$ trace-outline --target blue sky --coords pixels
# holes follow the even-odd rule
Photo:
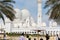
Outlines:
[[[16,6],[13,8],[17,8],[16,7],[20,9],[22,9],[27,8],[30,12],[32,16],[36,21],[37,17],[37,11],[38,13],[37,8],[38,10],[37,4],[37,0],[15,0],[16,2],[14,6]],[[43,18],[43,21],[48,22],[48,18],[46,14],[47,11],[48,10],[43,8],[45,4],[45,1],[47,0],[42,0],[42,12],[43,16],[42,14]]]

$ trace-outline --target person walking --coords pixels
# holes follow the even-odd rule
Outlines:
[[[50,35],[46,34],[46,40],[49,40],[49,36]]]
[[[4,35],[3,40],[6,40],[6,32],[4,30]]]
[[[42,40],[43,40],[43,38],[39,39]]]
[[[27,36],[27,40],[29,40],[29,35],[27,33],[26,38]]]
[[[25,36],[24,38],[24,33],[22,33],[19,39],[20,40],[26,40]]]
[[[31,40],[30,36],[27,34],[27,39],[30,40]]]
[[[56,38],[56,40],[60,40],[60,38],[57,33]]]

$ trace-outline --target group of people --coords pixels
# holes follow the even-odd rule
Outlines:
[[[50,38],[50,37],[47,33],[45,37],[46,37],[46,40],[49,40]],[[56,38],[56,40],[60,40],[60,38],[57,33]],[[43,40],[43,38],[39,39],[42,40]]]
[[[19,39],[20,40],[30,40],[32,39],[28,36],[30,35],[26,35],[26,36],[25,38],[24,34],[23,32]],[[50,38],[50,37],[47,33],[45,37],[46,37],[46,40],[49,40]],[[56,40],[60,40],[60,38],[57,34],[56,39]],[[43,40],[43,38],[40,38],[40,40]],[[35,38],[34,40],[36,40]]]
[[[20,40],[32,40],[28,37],[30,36],[28,34],[25,38],[24,33],[22,33],[19,39]]]
[[[25,38],[24,35],[24,34],[23,32],[19,39],[20,40],[31,40],[31,39],[28,34]],[[46,40],[49,40],[49,36],[50,35],[46,34]],[[43,38],[39,39],[42,40],[43,40]],[[35,38],[34,40],[36,40]]]
[[[49,40],[49,35],[47,33],[45,37],[46,37],[46,40]],[[43,38],[39,39],[42,40],[43,40]]]

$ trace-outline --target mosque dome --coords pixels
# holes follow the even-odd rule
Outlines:
[[[46,23],[44,21],[42,24],[43,27],[46,27]]]
[[[36,27],[38,25],[34,22],[33,21],[31,25],[33,26],[31,27]]]
[[[57,22],[53,22],[52,26],[53,24],[53,27],[57,27]]]
[[[16,12],[15,16],[17,16],[15,17],[20,19],[21,17],[21,10],[17,8],[13,10],[17,11]]]
[[[5,18],[5,22],[12,22],[8,19],[10,18]]]
[[[16,12],[15,17],[16,15],[16,19],[21,19],[22,21],[26,19],[28,16],[29,18],[29,14],[30,15],[28,10],[27,9],[23,9],[21,10],[17,8],[13,10],[17,11]]]
[[[21,10],[17,8],[13,10],[17,11],[16,12],[15,17],[16,15],[16,20],[15,18],[13,22],[15,23],[16,22],[22,22],[20,21],[25,22],[23,21],[25,20],[30,16],[30,17],[32,22],[35,26],[34,21],[32,17],[31,18],[30,13],[27,9],[23,9]],[[6,17],[6,22],[10,22],[11,21],[7,18]],[[22,20],[20,20],[20,19],[21,19]]]
[[[26,9],[22,9],[21,13],[22,11],[22,16],[23,20],[27,18],[28,16],[29,18],[30,12]]]

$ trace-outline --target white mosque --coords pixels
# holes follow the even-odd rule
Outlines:
[[[24,32],[25,33],[26,32],[28,34],[37,34],[37,31],[34,30],[43,30],[45,31],[41,31],[40,34],[45,33],[43,34],[49,33],[50,35],[54,35],[59,34],[60,30],[60,27],[57,27],[57,23],[55,22],[51,22],[50,20],[49,27],[47,27],[45,22],[42,21],[42,11],[41,4],[42,6],[41,2],[43,1],[39,0],[38,1],[38,11],[37,15],[38,13],[37,17],[37,21],[36,23],[34,19],[30,14],[30,13],[27,9],[23,9],[21,10],[17,8],[13,10],[17,11],[16,12],[15,16],[17,17],[13,20],[15,21],[10,21],[7,17],[5,21],[7,23],[4,25],[2,24],[0,28],[5,30],[6,32],[10,33],[11,32],[20,33]]]

